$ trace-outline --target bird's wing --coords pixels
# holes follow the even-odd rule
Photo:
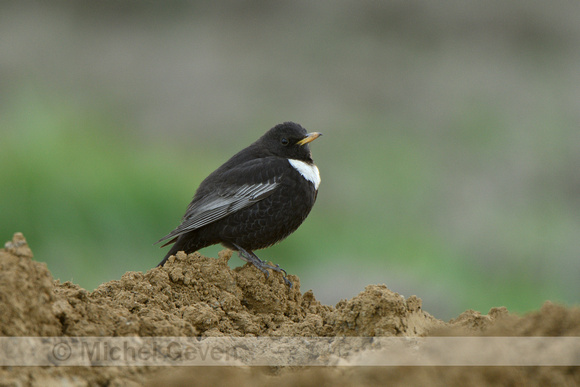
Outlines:
[[[216,185],[214,190],[207,192],[199,198],[197,194],[189,206],[181,224],[174,230],[162,238],[157,243],[172,238],[207,225],[241,209],[249,206],[271,195],[280,183],[280,175],[264,176],[263,170],[258,163],[250,163],[250,165],[242,166],[227,171],[220,175],[219,181],[211,180]],[[231,184],[236,180],[231,177],[243,171],[248,178],[248,182],[241,184]]]

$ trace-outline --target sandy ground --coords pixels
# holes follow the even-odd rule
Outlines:
[[[406,299],[383,285],[370,285],[356,297],[331,306],[321,305],[311,291],[301,292],[299,277],[289,275],[294,285],[290,290],[276,272],[266,279],[262,273],[248,265],[231,270],[227,264],[232,252],[224,250],[217,259],[180,253],[163,268],[155,268],[146,273],[128,272],[121,279],[108,282],[89,292],[72,283],[55,281],[45,264],[32,260],[32,253],[22,235],[17,233],[0,252],[0,336],[322,336],[390,336],[409,337],[442,336],[580,336],[580,309],[564,307],[547,302],[540,310],[523,316],[512,315],[504,308],[492,308],[486,316],[470,309],[449,322],[439,320],[422,310],[420,297],[412,296]],[[109,386],[132,385],[273,385],[372,385],[388,383],[411,385],[490,385],[580,385],[580,367],[503,367],[165,367],[0,367],[0,386],[41,385],[98,385]]]

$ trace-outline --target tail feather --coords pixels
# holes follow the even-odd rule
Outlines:
[[[163,259],[156,267],[160,267],[164,266],[164,265],[167,261],[171,255],[175,255],[171,253],[171,250],[169,251]]]
[[[171,244],[175,243],[177,241],[178,237],[176,237],[172,239],[161,246],[159,247],[162,248]],[[157,242],[155,243],[157,243],[161,242],[159,241]]]
[[[183,251],[187,254],[192,253],[200,249],[209,246],[218,242],[209,243],[204,240],[200,240],[197,230],[193,231],[176,237],[169,242],[164,245],[165,246],[169,244],[174,243],[161,262],[156,266],[159,267],[163,266],[171,256],[176,254],[180,251]]]
[[[183,250],[187,253],[189,253],[183,244],[184,244],[182,239],[181,241],[181,238],[174,238],[176,239],[171,242],[175,242],[174,244],[167,253],[163,259],[157,266],[157,267],[161,267],[162,266],[166,263],[170,256],[174,255],[178,252]]]

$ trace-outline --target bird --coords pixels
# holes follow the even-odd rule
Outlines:
[[[277,264],[273,266],[257,257],[254,251],[272,246],[292,234],[303,222],[311,211],[316,200],[321,179],[318,167],[314,164],[309,144],[322,135],[318,132],[309,133],[300,125],[293,122],[284,122],[273,127],[256,141],[233,156],[201,182],[178,227],[155,243],[168,240],[162,247],[174,244],[157,267],[164,266],[170,256],[182,251],[188,254],[208,246],[219,244],[237,252],[241,259],[252,264],[269,278],[268,268],[281,273],[286,284],[292,288],[292,283],[288,280],[286,271]]]

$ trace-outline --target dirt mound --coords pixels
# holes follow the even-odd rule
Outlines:
[[[340,301],[335,307],[321,305],[310,290],[301,294],[299,277],[289,275],[293,288],[287,288],[279,273],[273,273],[266,279],[262,273],[248,265],[231,270],[227,264],[232,252],[226,250],[221,252],[218,259],[180,253],[163,267],[150,270],[146,273],[128,272],[121,279],[108,282],[89,292],[72,283],[54,281],[45,264],[34,261],[22,234],[17,234],[0,252],[0,336],[327,336],[408,336],[485,334],[494,335],[552,335],[565,336],[580,335],[580,309],[569,309],[548,303],[539,311],[522,318],[508,313],[505,308],[493,308],[487,316],[470,310],[448,323],[436,319],[421,309],[421,300],[414,295],[406,299],[383,285],[370,285],[354,299]],[[452,382],[462,380],[468,372],[472,382],[489,382],[496,378],[514,377],[518,381],[545,375],[553,380],[568,382],[580,380],[578,369],[537,367],[457,368],[414,368],[417,372],[410,372],[408,368],[304,369],[284,369],[273,372],[259,368],[182,368],[177,371],[164,368],[140,367],[96,367],[4,368],[0,370],[0,380],[27,384],[68,383],[72,385],[109,385],[146,382],[152,380],[175,384],[190,382],[193,377],[203,385],[214,381],[256,384],[321,384],[322,379],[337,385],[369,384],[383,379],[420,382],[436,377]]]
[[[188,256],[180,252],[163,267],[150,270],[146,273],[128,272],[121,279],[108,282],[89,292],[70,282],[54,282],[45,264],[31,260],[31,254],[21,234],[17,234],[0,255],[2,270],[0,288],[3,308],[8,310],[0,316],[0,333],[4,335],[53,336],[57,335],[78,336],[241,336],[249,335],[288,336],[393,336],[397,335],[414,336],[421,335],[443,323],[421,310],[421,300],[414,296],[406,300],[383,285],[370,285],[360,294],[351,300],[339,302],[336,307],[324,306],[317,301],[311,291],[301,294],[299,277],[288,276],[295,285],[291,288],[284,284],[280,273],[274,273],[267,279],[250,265],[232,270],[227,264],[232,251],[222,250],[218,259],[205,257],[195,253]]]

